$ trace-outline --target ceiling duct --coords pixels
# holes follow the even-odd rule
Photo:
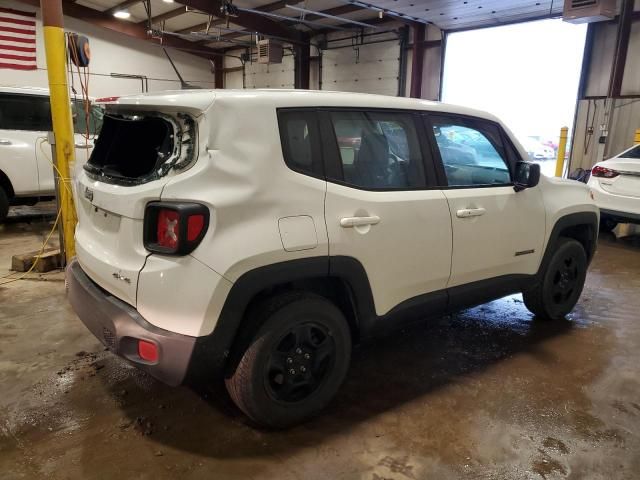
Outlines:
[[[565,0],[563,14],[563,20],[570,23],[587,23],[610,20],[615,17],[616,11],[616,0]]]

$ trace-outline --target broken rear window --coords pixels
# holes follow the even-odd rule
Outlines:
[[[166,175],[171,168],[184,168],[192,162],[194,155],[195,124],[192,118],[186,115],[180,115],[176,118],[157,113],[133,114],[109,114],[104,115],[103,125],[90,158],[84,168],[91,177],[107,183],[134,185],[150,182]]]

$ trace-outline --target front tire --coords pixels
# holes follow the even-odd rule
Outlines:
[[[351,353],[351,338],[349,326],[343,314],[333,303],[322,297],[312,294],[276,296],[257,310],[264,316],[262,325],[249,345],[232,377],[226,380],[227,389],[234,402],[247,416],[260,425],[271,428],[285,428],[301,422],[320,411],[332,399],[345,378],[349,366]]]
[[[9,208],[9,200],[7,195],[5,191],[1,186],[0,189],[0,224],[4,223],[7,217]]]
[[[540,281],[530,289],[523,292],[523,297],[525,305],[537,318],[549,320],[557,320],[565,317],[575,306],[583,290],[587,268],[587,256],[584,248],[577,240],[561,237],[556,244],[554,253]]]

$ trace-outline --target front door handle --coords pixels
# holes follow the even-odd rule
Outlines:
[[[4,139],[0,139],[0,145],[12,145],[12,142],[10,140]]]
[[[360,226],[375,225],[380,222],[380,217],[376,216],[363,216],[361,217],[349,217],[341,218],[340,225],[344,228],[350,228]]]
[[[462,209],[457,211],[456,214],[458,218],[466,218],[480,216],[484,215],[486,213],[486,209],[484,208],[473,208],[471,209]]]

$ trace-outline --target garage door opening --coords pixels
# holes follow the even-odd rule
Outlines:
[[[530,159],[540,163],[544,174],[552,176],[555,170],[555,161],[561,127],[568,126],[570,140],[574,116],[586,35],[586,25],[575,25],[564,22],[559,18],[453,33],[447,36],[442,98],[444,102],[459,104],[488,111],[496,115],[507,124],[529,153]]]

